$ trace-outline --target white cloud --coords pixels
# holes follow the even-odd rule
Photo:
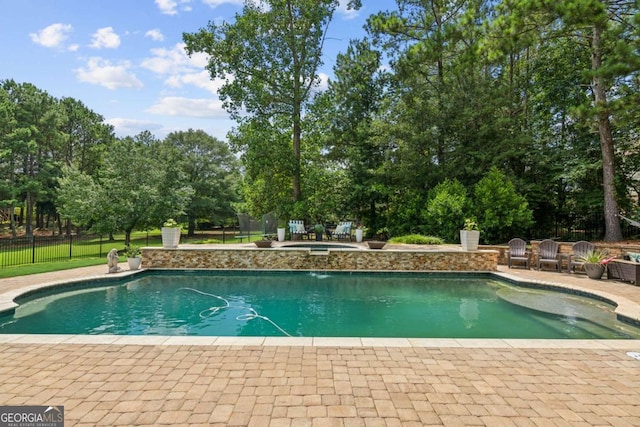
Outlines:
[[[153,114],[173,116],[180,116],[204,118],[227,118],[227,113],[222,106],[222,102],[217,99],[202,99],[179,97],[164,97],[145,111]]]
[[[164,37],[162,33],[158,28],[147,31],[145,34],[146,37],[150,37],[153,41],[163,41]]]
[[[180,88],[186,85],[192,85],[215,94],[223,83],[219,80],[211,81],[209,73],[204,69],[208,62],[208,58],[206,54],[200,53],[196,53],[189,57],[184,50],[184,44],[179,43],[170,49],[159,48],[150,50],[153,56],[142,61],[141,66],[156,74],[166,76],[165,81],[166,85],[173,88]]]
[[[92,37],[93,41],[89,47],[100,49],[101,48],[117,48],[120,44],[120,37],[114,32],[112,27],[107,27],[96,30]]]
[[[211,80],[209,73],[205,70],[198,73],[190,73],[179,75],[174,75],[165,80],[165,84],[170,87],[176,88],[180,88],[186,85],[191,85],[208,91],[215,95],[225,82],[221,79]]]
[[[347,9],[347,5],[349,0],[340,0],[340,3],[337,10],[340,15],[342,15],[345,20],[350,20],[354,19],[359,16],[360,11],[352,9]]]
[[[137,78],[134,73],[129,72],[131,65],[128,61],[124,61],[119,64],[113,64],[109,61],[98,57],[88,59],[86,67],[74,70],[79,81],[103,86],[109,89],[126,88],[141,88],[143,85]]]
[[[330,78],[328,74],[322,72],[318,74],[320,79],[319,86],[318,86],[313,90],[315,91],[322,92],[328,90],[328,84],[329,78]]]
[[[242,6],[244,2],[244,0],[203,0],[203,4],[204,3],[208,5],[212,8],[215,8],[224,4]]]
[[[160,124],[148,121],[128,119],[124,118],[111,118],[104,121],[113,126],[115,134],[119,137],[134,136],[143,131],[147,130],[153,133],[156,131],[161,130],[163,126]]]
[[[173,74],[187,71],[191,71],[199,67],[201,69],[207,64],[206,55],[200,54],[194,55],[191,59],[185,52],[183,43],[179,43],[170,49],[160,48],[151,50],[153,56],[142,61],[141,66],[157,74]],[[204,61],[201,59],[204,55]]]
[[[192,0],[155,0],[155,4],[157,5],[160,10],[161,14],[172,15],[177,15],[179,6],[182,11],[191,11],[191,7],[189,4]]]
[[[68,35],[73,29],[72,25],[68,24],[57,23],[48,26],[36,33],[30,33],[31,40],[35,43],[50,48],[61,47],[62,43],[68,38]]]

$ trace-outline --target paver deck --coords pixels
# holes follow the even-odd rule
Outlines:
[[[131,426],[183,425],[224,426],[480,426],[640,426],[640,361],[629,356],[626,352],[640,352],[640,341],[508,340],[431,340],[296,338],[133,337],[0,335],[0,405],[64,405],[66,426],[122,425]],[[628,311],[640,317],[640,287],[609,281],[592,281],[583,276],[500,268],[501,272],[517,277],[581,288],[621,299]],[[104,274],[105,265],[30,277],[0,280],[0,293],[51,281]]]

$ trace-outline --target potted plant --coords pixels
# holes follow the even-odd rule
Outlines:
[[[323,239],[323,235],[325,230],[323,225],[321,224],[316,224],[314,227],[315,236],[315,240],[318,241],[322,241]]]
[[[177,248],[180,240],[180,236],[181,230],[179,224],[173,219],[171,218],[165,221],[161,230],[162,232],[162,236],[163,248]]]
[[[262,239],[264,240],[260,240],[254,241],[255,246],[259,248],[271,248],[272,246],[272,241],[267,239]]]
[[[141,256],[141,250],[136,246],[129,245],[125,247],[125,251],[124,253],[127,258],[128,265],[130,270],[138,270],[140,267],[142,259]]]
[[[480,233],[477,222],[471,218],[467,218],[465,221],[464,226],[462,230],[460,230],[460,239],[462,247],[465,251],[474,251],[478,250],[479,239]]]
[[[607,258],[607,254],[605,251],[597,250],[592,250],[594,251],[589,251],[582,256],[577,259],[584,263],[584,269],[588,277],[595,280],[601,279],[604,273],[607,264],[612,258]]]
[[[277,229],[277,238],[279,242],[281,242],[285,241],[286,231],[285,224],[279,222]]]
[[[364,231],[364,226],[361,224],[359,224],[356,229],[355,238],[356,236],[356,242],[360,243],[361,242],[363,241]]]
[[[367,241],[367,245],[368,245],[370,249],[378,250],[383,249],[386,244],[386,242],[382,241]]]

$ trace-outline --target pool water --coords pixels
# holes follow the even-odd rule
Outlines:
[[[84,288],[23,301],[13,314],[0,317],[0,333],[228,336],[373,337],[478,338],[553,338],[557,339],[640,338],[638,329],[617,321],[610,305],[590,299],[564,294],[520,288],[486,276],[406,273],[314,273],[296,272],[144,272],[125,282],[97,287],[87,284]]]

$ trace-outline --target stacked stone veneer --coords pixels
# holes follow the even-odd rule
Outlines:
[[[365,249],[347,250],[338,249],[326,251],[311,251],[307,249],[291,249],[271,248],[267,249],[249,248],[180,248],[176,249],[142,248],[142,268],[149,269],[214,269],[237,270],[269,269],[280,270],[355,270],[382,271],[497,271],[498,251],[484,250],[474,252],[418,250],[413,251],[399,250],[369,250]]]

